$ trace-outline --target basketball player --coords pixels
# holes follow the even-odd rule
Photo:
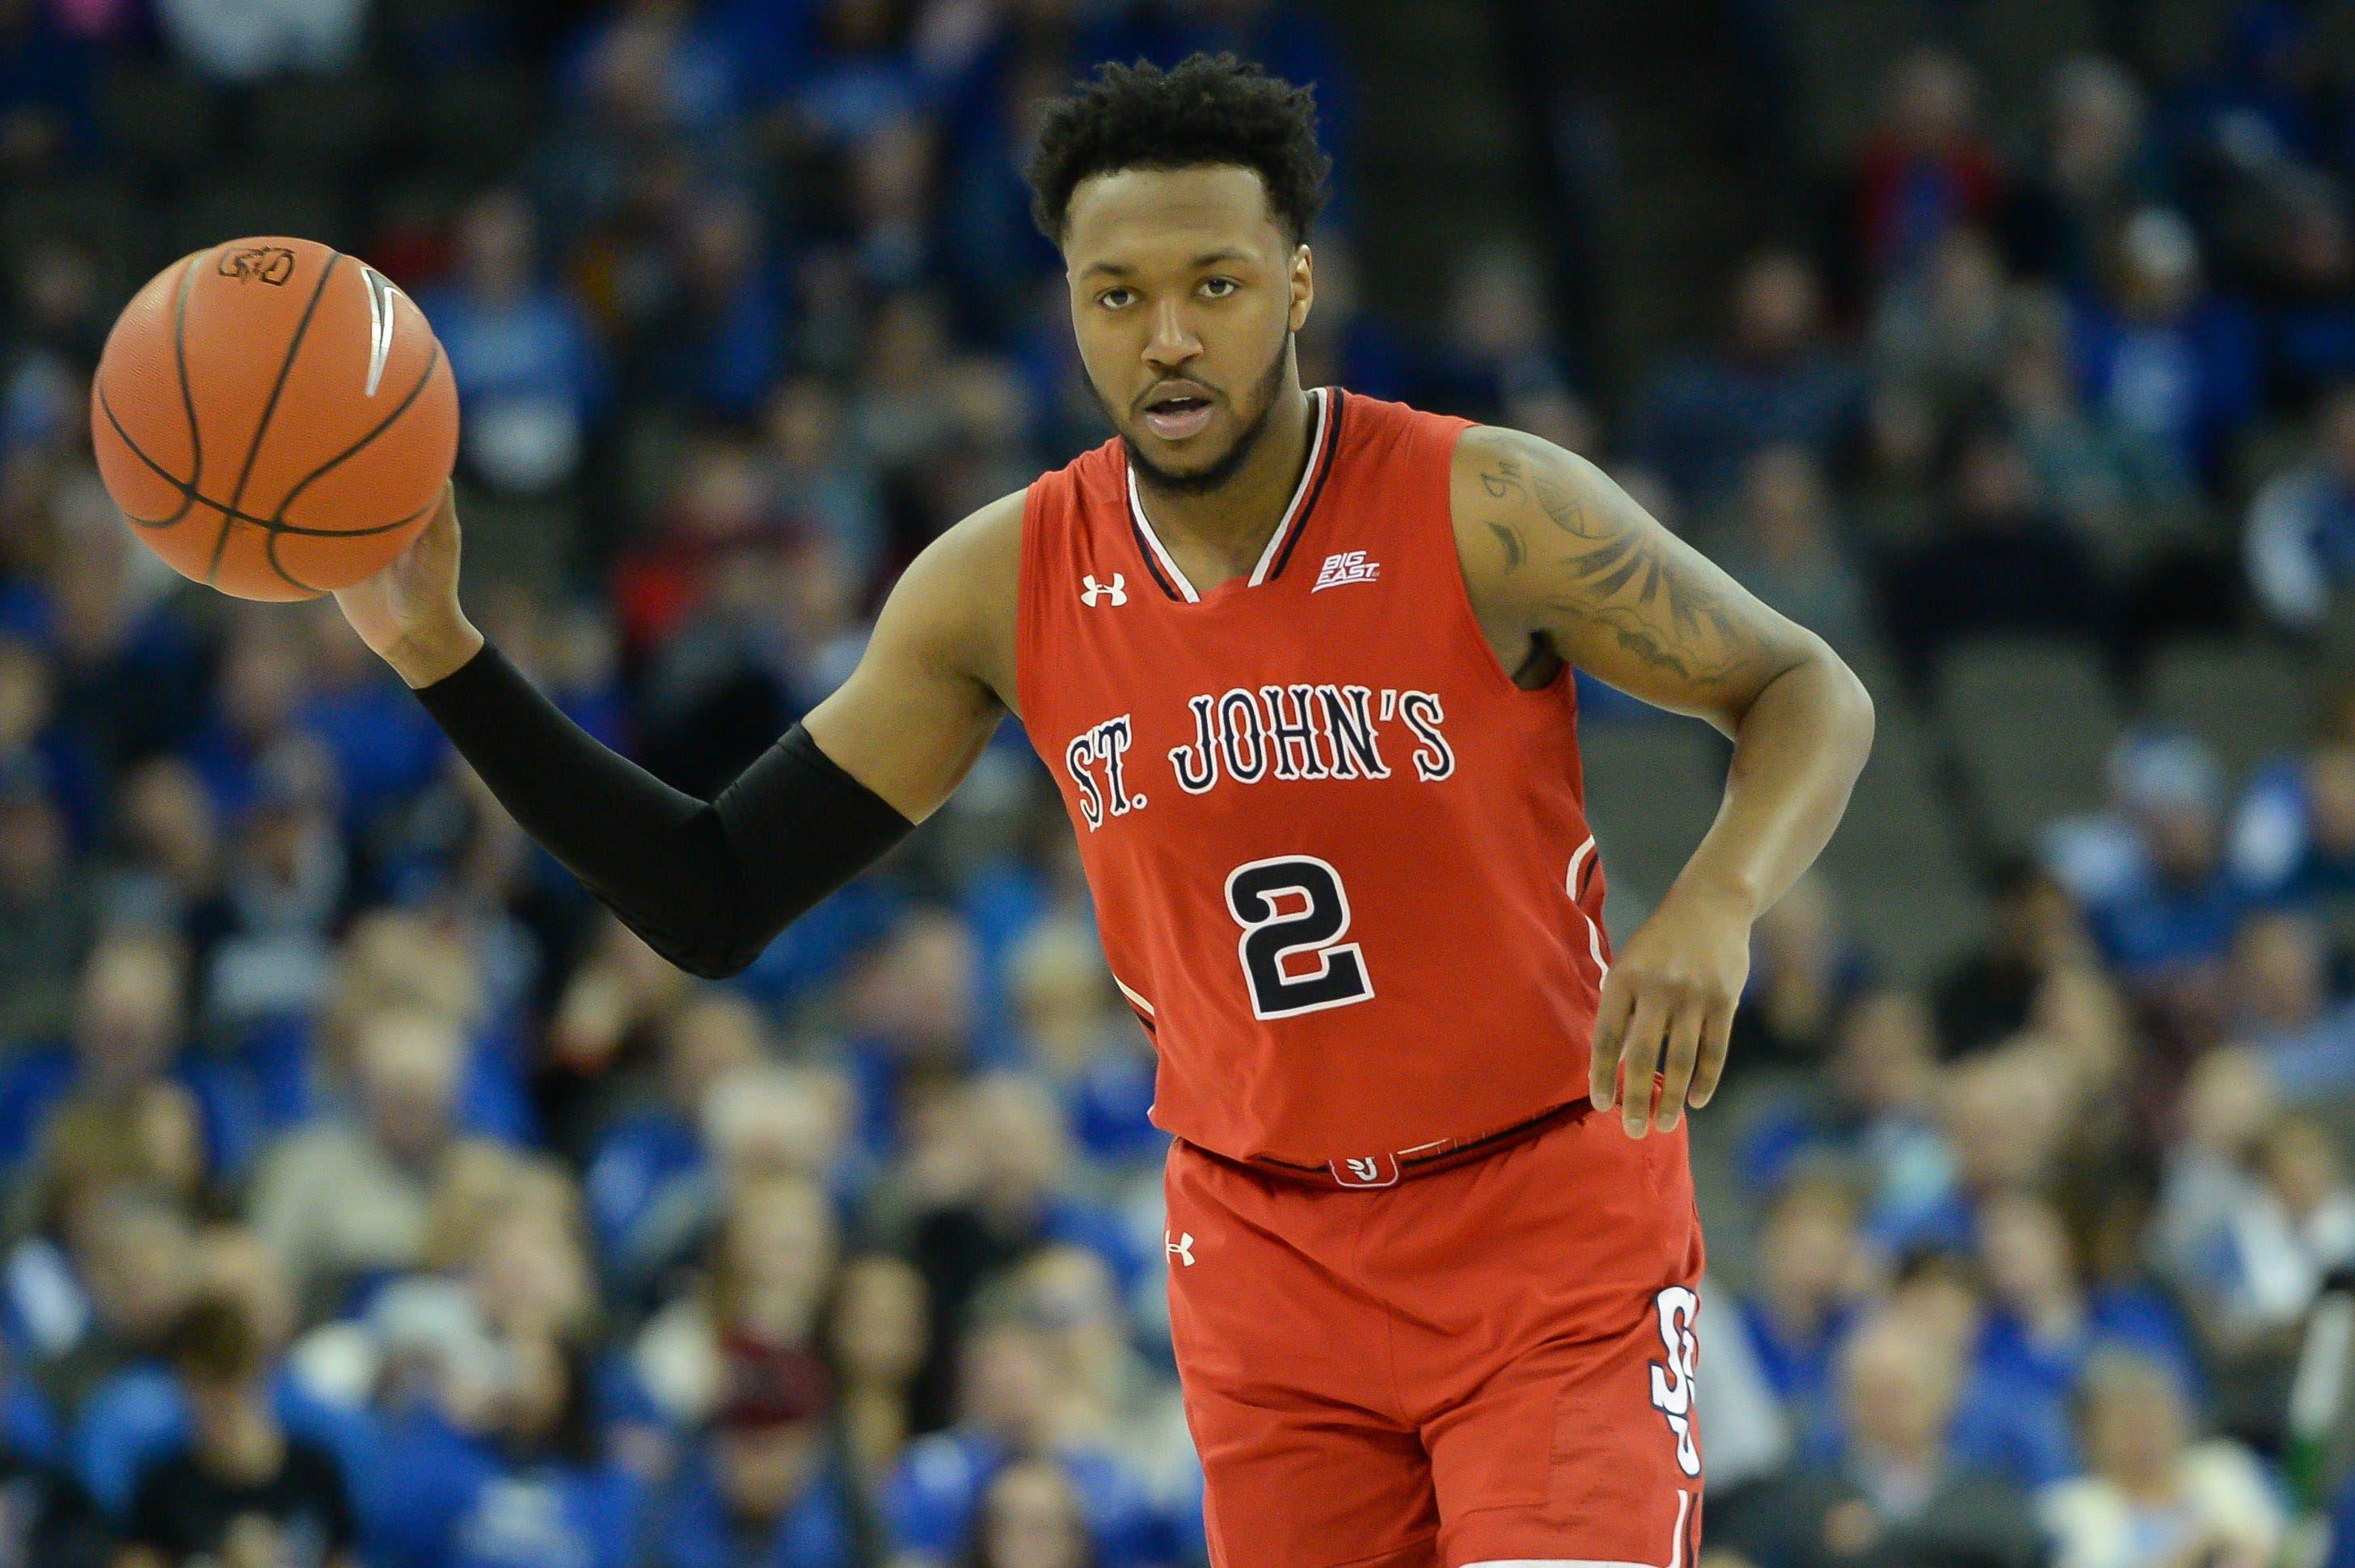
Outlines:
[[[1833,830],[1870,743],[1871,704],[1824,642],[1764,607],[1656,523],[1588,461],[1539,440],[1299,382],[1294,344],[1315,302],[1309,233],[1325,177],[1310,94],[1223,58],[1104,70],[1049,114],[1032,171],[1039,222],[1062,248],[1081,358],[1118,438],[949,529],[900,577],[855,673],[710,804],[677,794],[576,730],[471,627],[457,603],[458,526],[448,508],[395,567],[337,597],[358,632],[393,664],[517,819],[657,949],[696,973],[725,977],[942,803],[1010,710],[1055,776],[1078,836],[1111,969],[1160,1056],[1153,1119],[1175,1137],[1166,1171],[1171,1322],[1217,1568],[1390,1568],[1694,1563],[1703,1473],[1693,1389],[1700,1245],[1679,1118],[1717,1085],[1753,921],[1811,863]],[[1571,668],[1707,721],[1736,741],[1722,810],[1670,891],[1614,960],[1602,931],[1603,876],[1582,808]]]

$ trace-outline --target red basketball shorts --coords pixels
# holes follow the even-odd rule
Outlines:
[[[1472,1564],[1581,1564],[1692,1568],[1700,1539],[1702,1473],[1694,1387],[1701,1247],[1683,1131],[1631,1140],[1614,1116],[1587,1113],[1462,1163],[1373,1190],[1307,1185],[1174,1142],[1166,1170],[1172,1331],[1188,1423],[1205,1470],[1207,1532],[1213,1568],[1466,1568]]]

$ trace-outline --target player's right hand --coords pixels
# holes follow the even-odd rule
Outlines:
[[[457,593],[461,542],[453,486],[429,523],[403,553],[373,576],[334,593],[340,610],[367,645],[391,664],[411,688],[431,684],[464,664],[483,644],[483,637],[464,614]]]

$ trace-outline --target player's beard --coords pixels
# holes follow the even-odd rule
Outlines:
[[[1228,450],[1200,471],[1175,471],[1159,466],[1139,450],[1138,441],[1125,440],[1128,460],[1152,487],[1166,493],[1198,495],[1220,490],[1240,471],[1267,431],[1292,361],[1294,334],[1287,330],[1270,365],[1257,384],[1259,410],[1237,435]],[[1121,425],[1107,401],[1097,392],[1097,399],[1116,429]],[[1084,378],[1094,391],[1092,378]]]

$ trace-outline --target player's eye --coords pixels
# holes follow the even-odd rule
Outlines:
[[[1236,280],[1224,277],[1216,277],[1205,281],[1201,289],[1208,298],[1217,299],[1228,297],[1237,291],[1240,285]]]
[[[1135,291],[1123,287],[1105,290],[1097,296],[1098,304],[1105,308],[1114,310],[1125,309],[1135,299]]]

